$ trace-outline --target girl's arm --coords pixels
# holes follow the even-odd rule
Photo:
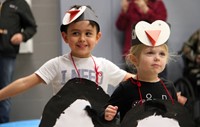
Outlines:
[[[116,115],[117,113],[118,107],[116,106],[108,105],[105,110],[104,119],[108,121],[112,121]]]
[[[183,105],[185,105],[186,101],[187,103],[187,98],[181,95],[181,92],[177,92],[177,98],[179,103]]]

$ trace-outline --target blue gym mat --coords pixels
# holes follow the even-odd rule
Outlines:
[[[38,127],[40,122],[40,120],[38,119],[34,119],[36,120],[30,120],[18,121],[12,122],[1,124],[0,123],[0,127]]]

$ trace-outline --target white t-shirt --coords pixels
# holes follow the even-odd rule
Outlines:
[[[55,95],[63,86],[69,80],[76,77],[79,77],[75,68],[75,66],[78,70],[80,74],[80,77],[83,78],[91,80],[95,82],[96,82],[96,78],[95,65],[96,64],[99,73],[100,71],[102,75],[98,77],[98,85],[101,86],[106,93],[111,94],[116,86],[121,82],[127,73],[127,72],[121,69],[110,61],[104,58],[101,58],[93,56],[88,58],[81,58],[73,57],[75,65],[73,63],[70,54],[65,54],[65,55],[54,58],[48,61],[35,72],[38,75],[44,80],[46,84],[52,84],[53,88],[53,94]]]

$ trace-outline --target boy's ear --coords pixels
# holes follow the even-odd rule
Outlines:
[[[100,33],[99,31],[96,37],[96,42],[98,43],[102,35],[101,31]]]
[[[65,32],[61,32],[62,37],[66,44],[67,42],[68,44],[67,37],[67,33]]]

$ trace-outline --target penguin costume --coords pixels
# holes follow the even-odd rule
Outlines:
[[[81,78],[76,78],[69,80],[58,93],[51,98],[46,105],[43,111],[42,118],[39,127],[66,127],[64,126],[75,127],[115,127],[115,123],[109,122],[103,120],[99,117],[99,113],[101,113],[103,109],[103,107],[109,99],[109,95],[105,93],[103,89],[94,82],[93,81]]]
[[[196,126],[192,117],[186,108],[184,107],[176,101],[173,103],[172,104],[171,100],[148,100],[150,101],[146,101],[141,105],[139,105],[139,104],[127,112],[124,118],[121,123],[121,127],[196,127]]]

